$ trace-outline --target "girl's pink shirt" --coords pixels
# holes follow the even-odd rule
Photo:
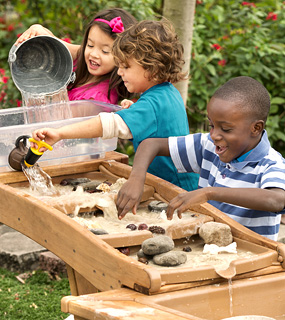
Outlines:
[[[69,100],[71,101],[76,100],[87,100],[91,99],[104,102],[113,104],[117,104],[118,102],[118,95],[115,89],[112,89],[110,93],[110,100],[108,97],[108,92],[109,80],[106,80],[96,85],[86,85],[72,89],[72,90],[68,91]]]

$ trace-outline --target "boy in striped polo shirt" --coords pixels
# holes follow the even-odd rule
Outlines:
[[[230,80],[218,89],[208,103],[207,110],[210,128],[210,133],[198,133],[180,137],[160,138],[147,139],[142,142],[137,150],[131,174],[127,182],[118,194],[117,205],[120,220],[131,210],[135,213],[141,197],[147,169],[152,160],[156,156],[170,156],[178,171],[179,172],[195,172],[200,174],[198,190],[182,193],[173,199],[168,206],[167,215],[171,220],[175,209],[180,217],[182,212],[192,205],[208,202],[238,222],[250,229],[270,239],[277,240],[279,230],[281,215],[285,213],[285,159],[271,147],[266,133],[265,126],[270,107],[270,97],[264,86],[250,77],[242,76]]]

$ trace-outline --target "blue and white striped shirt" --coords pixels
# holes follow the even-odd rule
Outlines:
[[[229,163],[220,162],[219,156],[215,153],[215,146],[211,138],[209,133],[200,133],[179,137],[169,137],[169,146],[171,157],[179,173],[180,172],[195,172],[200,174],[199,184],[199,188],[208,187],[255,188],[279,188],[285,190],[285,159],[276,151],[271,147],[265,129],[262,138],[259,144],[240,162],[233,161]],[[285,213],[285,208],[277,214],[273,212],[261,211],[254,210],[226,203],[214,201],[208,201],[214,206],[236,221],[248,228],[270,239],[277,240],[281,218],[281,214]]]

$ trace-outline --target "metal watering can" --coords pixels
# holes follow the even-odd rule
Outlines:
[[[42,95],[55,93],[64,88],[71,82],[75,81],[75,74],[73,71],[73,61],[70,53],[63,41],[51,36],[38,36],[31,38],[18,45],[13,45],[9,53],[8,61],[10,65],[12,78],[17,88],[23,93],[34,95]]]

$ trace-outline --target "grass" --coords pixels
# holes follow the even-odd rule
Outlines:
[[[48,273],[39,270],[31,273],[24,283],[19,282],[16,277],[19,274],[0,268],[0,319],[3,320],[55,320],[67,318],[68,314],[61,312],[61,298],[70,294],[69,283],[66,277],[56,280],[51,279]]]

